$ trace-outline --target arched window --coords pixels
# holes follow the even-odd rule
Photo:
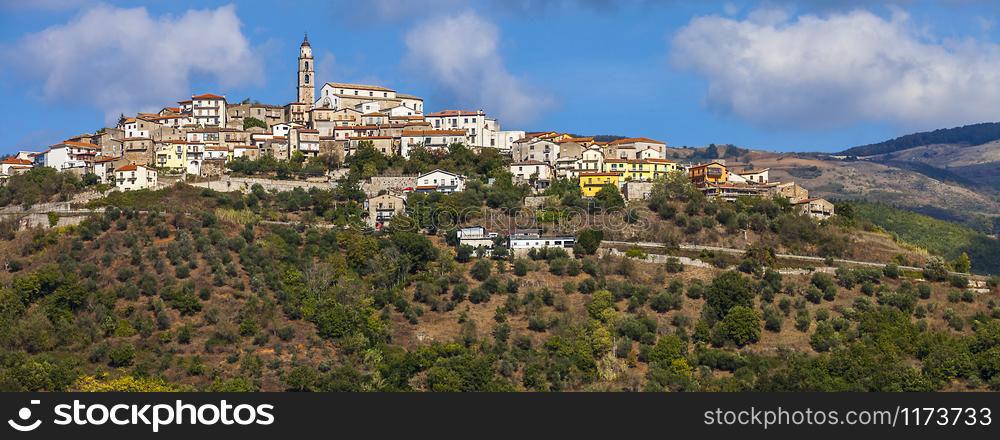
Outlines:
[[[305,70],[309,70],[309,62],[307,61],[305,61],[304,66],[305,66]]]
[[[307,73],[304,77],[304,82],[305,84],[309,84],[309,76]]]

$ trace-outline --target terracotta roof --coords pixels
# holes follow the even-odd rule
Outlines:
[[[740,171],[736,171],[736,174],[742,175],[747,174],[758,174],[767,171],[769,171],[769,168],[765,168],[763,169],[756,169]]]
[[[369,85],[353,84],[345,83],[334,83],[328,82],[325,84],[338,88],[349,89],[368,90],[377,91],[394,92],[394,90],[387,88],[379,86]]]
[[[438,117],[461,116],[486,116],[478,111],[456,110],[444,110],[442,111],[429,113],[425,116],[432,117]]]
[[[192,100],[197,99],[226,99],[222,96],[211,94],[203,94],[201,95],[192,96]]]
[[[99,146],[91,143],[71,141],[63,141],[62,144],[75,147],[89,149],[96,149],[100,148]]]
[[[658,141],[646,138],[643,138],[627,138],[615,140],[610,143],[610,145],[616,145],[634,143],[638,142],[651,143],[666,145],[665,142]]]
[[[720,166],[725,167],[725,165],[719,162],[714,161],[712,162],[707,163],[703,164],[693,165],[689,168],[700,168],[715,164]]]
[[[373,140],[390,139],[394,139],[394,137],[390,136],[361,136],[357,137],[348,137],[349,140]]]
[[[32,163],[31,161],[13,158],[8,158],[1,161],[0,162],[0,163],[12,165],[31,165]]]
[[[137,165],[133,164],[129,164],[116,169],[116,171],[136,171],[138,167]]]
[[[530,160],[526,161],[518,162],[511,163],[511,166],[518,165],[547,165],[547,163],[535,160]]]
[[[363,130],[378,129],[381,127],[377,125],[357,125],[353,126],[339,126],[333,128],[336,130]]]

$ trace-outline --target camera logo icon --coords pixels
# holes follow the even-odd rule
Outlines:
[[[18,412],[18,416],[21,421],[20,423],[12,419],[8,419],[8,424],[14,429],[21,432],[29,432],[39,427],[43,421],[39,420],[35,420],[32,424],[27,422],[32,418],[32,410],[28,407],[22,407]],[[30,405],[40,405],[40,400],[31,400]],[[20,424],[24,422],[24,425]]]

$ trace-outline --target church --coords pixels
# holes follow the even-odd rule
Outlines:
[[[391,117],[410,117],[423,115],[424,103],[422,98],[412,95],[400,93],[392,89],[381,86],[327,82],[321,87],[319,98],[315,94],[315,63],[311,45],[306,34],[300,48],[298,62],[297,89],[297,103],[310,104],[312,109],[326,109],[337,111],[352,109],[363,115],[378,113]]]

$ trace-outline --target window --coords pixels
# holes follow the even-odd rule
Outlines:
[[[304,82],[305,84],[309,84],[309,76],[307,73],[304,77]]]
[[[305,70],[309,70],[309,63],[310,62],[306,61],[304,63]]]

